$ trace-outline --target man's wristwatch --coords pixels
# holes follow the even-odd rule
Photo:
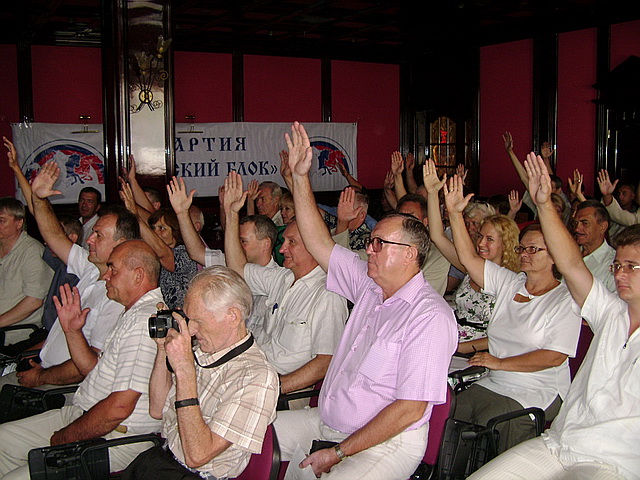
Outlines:
[[[341,461],[348,456],[341,450],[340,444],[336,444],[334,448],[336,454],[340,461]]]

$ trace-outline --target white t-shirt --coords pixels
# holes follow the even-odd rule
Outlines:
[[[247,263],[244,270],[244,277],[253,294],[266,296],[266,309],[262,331],[257,331],[255,335],[257,343],[280,374],[290,373],[309,362],[318,354],[333,355],[341,337],[348,314],[346,299],[326,289],[326,273],[318,266],[306,275],[294,282],[294,273],[283,267],[263,267],[255,264]]]
[[[87,342],[93,347],[102,349],[106,340],[124,309],[122,305],[108,298],[104,280],[99,280],[100,273],[97,267],[88,260],[88,251],[78,245],[74,244],[70,250],[68,258],[67,271],[76,275],[79,279],[77,286],[81,300],[82,308],[90,308],[85,325],[82,330]],[[47,368],[60,364],[70,359],[70,355],[65,335],[57,318],[48,335],[40,354],[42,368]]]
[[[627,304],[616,295],[611,293],[598,281],[594,281],[592,288],[583,306],[581,314],[588,322],[594,333],[591,345],[565,399],[564,404],[549,430],[542,436],[548,447],[557,454],[561,464],[569,466],[582,462],[603,462],[614,466],[624,478],[640,479],[640,458],[638,442],[640,436],[640,328],[628,337],[630,322]]]
[[[560,352],[571,357],[575,356],[581,325],[581,319],[573,310],[574,302],[565,284],[561,283],[549,292],[539,296],[531,296],[525,287],[526,273],[515,273],[486,260],[484,267],[484,293],[495,295],[496,299],[494,311],[487,328],[490,355],[500,358],[511,357],[542,349]],[[567,359],[561,365],[534,372],[517,372],[497,370],[491,370],[487,376],[476,383],[497,393],[511,398],[522,404],[524,408],[535,407],[545,409],[559,396],[565,398],[571,382]],[[516,293],[532,299],[527,302],[521,303],[514,300]]]

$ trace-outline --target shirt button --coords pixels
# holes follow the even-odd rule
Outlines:
[[[354,353],[357,349],[357,347],[354,346],[352,350]]]

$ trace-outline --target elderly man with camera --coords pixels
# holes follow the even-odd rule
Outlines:
[[[85,378],[80,384],[71,405],[20,420],[0,425],[0,476],[4,479],[30,479],[27,463],[29,451],[34,448],[105,437],[111,439],[129,435],[159,432],[160,422],[149,415],[149,381],[154,363],[155,347],[148,334],[148,318],[156,312],[156,306],[162,299],[158,283],[160,264],[154,252],[142,240],[129,240],[116,246],[109,256],[105,278],[108,297],[124,306],[124,313],[119,317],[100,354],[91,348],[82,332],[90,308],[83,308],[78,287],[71,289],[66,284],[55,301],[59,319],[66,337],[73,362]],[[113,471],[123,470],[143,449],[148,448],[149,443],[137,443],[110,449],[110,466]]]
[[[274,420],[278,391],[278,376],[245,327],[245,320],[251,312],[252,298],[249,288],[239,275],[224,266],[212,266],[201,271],[192,279],[185,298],[184,311],[174,311],[171,318],[161,311],[155,320],[150,320],[150,334],[156,337],[157,353],[150,383],[150,414],[163,421],[162,436],[167,440],[165,446],[151,449],[141,454],[123,474],[123,479],[174,478],[210,478],[215,479],[236,477],[244,470],[252,453],[260,453],[267,426]]]

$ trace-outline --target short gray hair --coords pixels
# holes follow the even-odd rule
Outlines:
[[[190,291],[192,288],[199,289],[199,296],[203,303],[206,310],[212,313],[218,313],[223,310],[234,307],[239,309],[244,321],[251,314],[253,301],[251,292],[248,286],[242,277],[234,271],[227,267],[223,266],[211,266],[202,270],[195,275],[190,282],[189,287]]]

